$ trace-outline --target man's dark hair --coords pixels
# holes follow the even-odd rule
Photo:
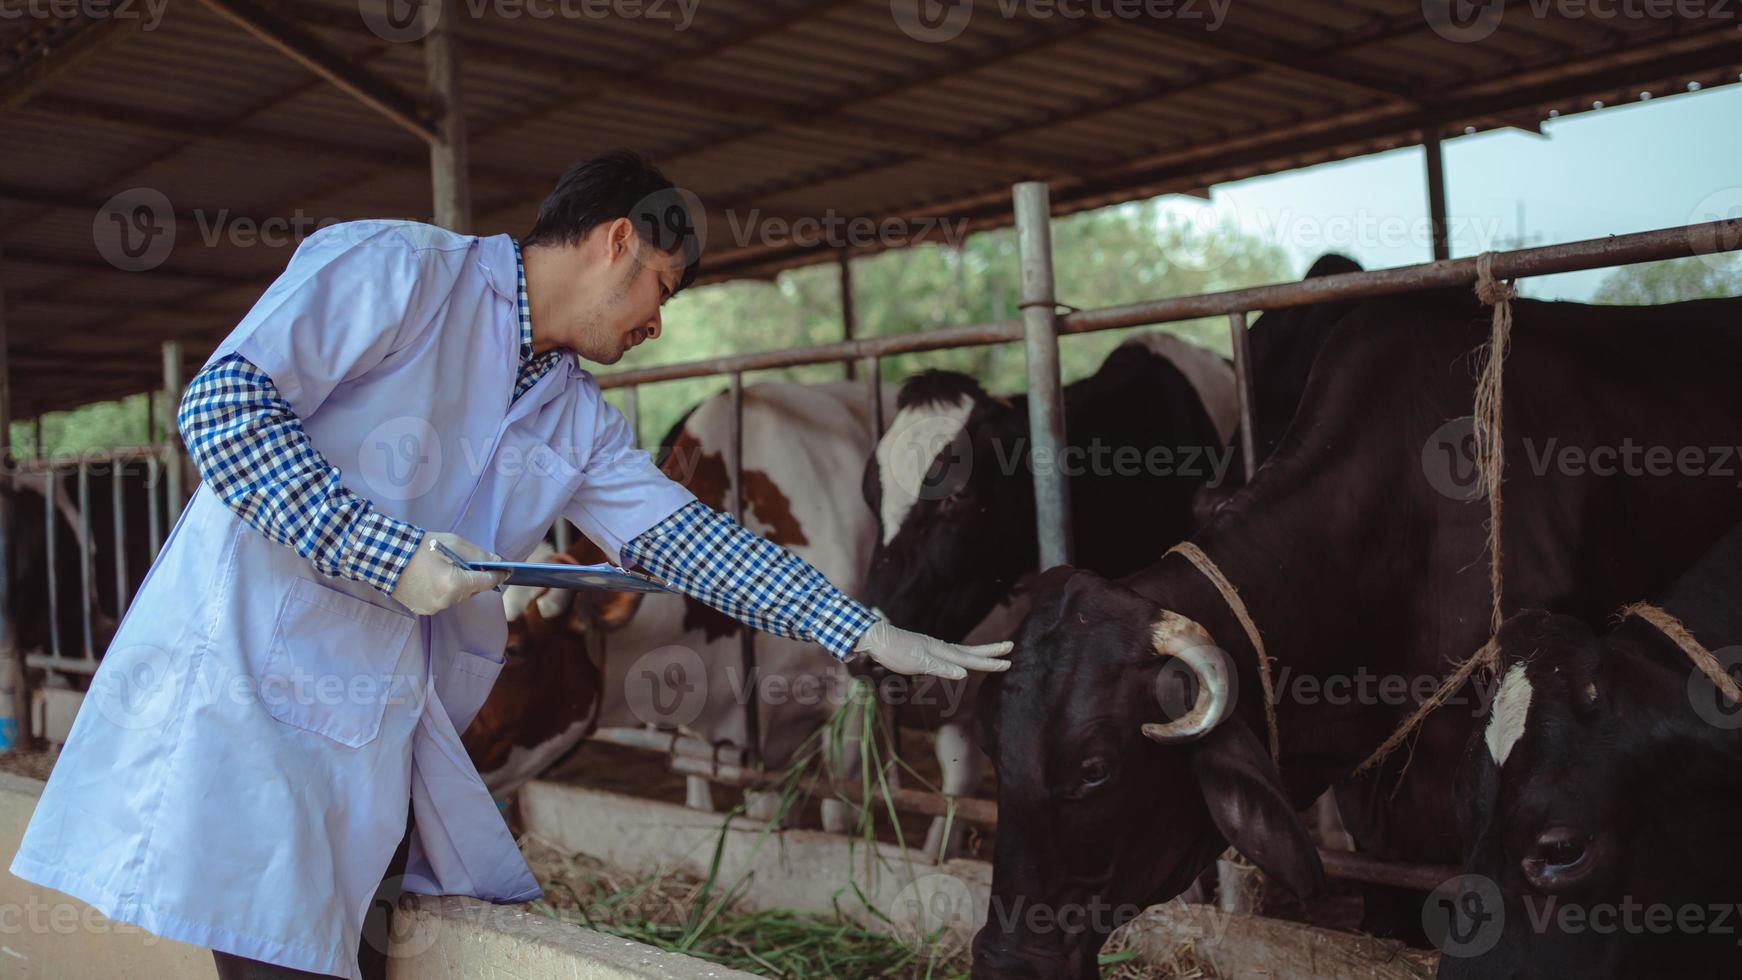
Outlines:
[[[692,196],[680,191],[648,159],[630,150],[615,150],[576,164],[565,172],[539,208],[532,230],[521,241],[522,246],[576,244],[594,229],[622,217],[630,219],[642,241],[684,262],[678,290],[690,285],[697,275],[702,244],[691,211]]]

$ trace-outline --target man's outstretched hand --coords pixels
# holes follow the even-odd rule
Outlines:
[[[924,635],[897,628],[880,618],[861,638],[855,647],[855,652],[865,654],[890,671],[904,675],[925,674],[951,679],[964,679],[969,669],[996,672],[1007,670],[1011,663],[1001,658],[1012,652],[1013,644],[1009,641],[977,645],[952,644]]]

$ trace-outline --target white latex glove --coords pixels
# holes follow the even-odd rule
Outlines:
[[[897,628],[881,617],[861,638],[854,648],[856,653],[863,653],[889,670],[901,674],[926,674],[951,679],[965,679],[968,669],[998,672],[1009,669],[1010,661],[1001,659],[1013,649],[1011,641],[977,645],[952,644],[931,637]]]
[[[494,588],[507,578],[507,572],[488,572],[467,570],[453,564],[432,546],[439,541],[468,561],[500,561],[498,556],[454,534],[445,532],[426,532],[401,574],[390,596],[418,615],[433,615],[479,593]]]

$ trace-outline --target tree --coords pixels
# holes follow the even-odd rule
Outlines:
[[[1732,252],[1638,264],[1615,269],[1604,278],[1592,298],[1595,303],[1621,305],[1656,305],[1696,299],[1742,296],[1742,258]]]

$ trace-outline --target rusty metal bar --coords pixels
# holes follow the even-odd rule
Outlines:
[[[760,730],[759,707],[760,693],[757,682],[756,630],[745,627],[740,630],[740,663],[744,680],[744,690],[748,692],[744,705],[746,738],[746,760],[751,766],[760,767]],[[732,415],[732,461],[730,471],[731,490],[730,501],[732,515],[740,524],[744,524],[744,390],[742,372],[734,372],[731,377],[730,395]]]
[[[1246,312],[1229,313],[1230,339],[1233,356],[1239,412],[1240,442],[1246,482],[1251,482],[1257,467],[1256,435],[1255,431],[1256,411],[1251,363],[1250,344]]]
[[[114,565],[117,606],[115,612],[117,617],[124,615],[129,601],[125,539],[126,535],[122,490],[123,474],[120,464],[111,464],[111,500],[115,555]]]
[[[186,502],[182,493],[183,477],[180,436],[176,416],[183,392],[182,346],[180,341],[170,340],[162,344],[163,370],[167,420],[165,428],[166,508],[170,523],[174,524]]]
[[[470,234],[472,230],[472,198],[469,177],[469,156],[458,40],[455,35],[461,13],[455,0],[430,0],[417,13],[425,20],[422,29],[427,91],[438,111],[432,127],[437,138],[430,141],[429,149],[433,202],[432,211],[433,223],[462,234]]]
[[[58,607],[59,598],[57,584],[57,512],[56,501],[58,476],[52,468],[44,471],[45,528],[46,566],[49,622],[50,626],[50,653],[57,658],[61,656],[61,639],[59,634]]]
[[[784,774],[746,767],[719,753],[731,751],[693,738],[641,729],[610,728],[598,730],[589,739],[667,755],[671,772],[740,788],[767,789],[780,785]],[[1393,862],[1354,852],[1322,850],[1318,851],[1327,876],[1337,879],[1429,891],[1461,872],[1459,867]],[[891,789],[889,798],[897,810],[927,816],[943,816],[954,806],[954,819],[990,828],[998,826],[996,801],[902,788]],[[835,789],[845,798],[856,803],[864,802],[858,784],[849,784]]]
[[[148,461],[155,456],[160,456],[165,447],[160,443],[158,445],[110,450],[84,452],[79,454],[80,458],[91,463],[119,466],[132,462]],[[27,459],[18,461],[17,470],[21,473],[40,473],[60,466],[62,462],[43,459]]]
[[[745,760],[743,748],[724,744],[715,745],[699,738],[644,728],[608,727],[597,730],[587,737],[593,741],[680,757],[713,765],[730,766],[741,766]]]
[[[866,358],[866,379],[869,408],[868,416],[871,427],[871,437],[873,444],[880,440],[885,427],[884,406],[882,396],[881,363],[877,357]]]
[[[12,438],[12,404],[10,380],[9,337],[2,275],[0,278],[0,476],[13,492],[0,495],[0,675],[9,704],[0,710],[0,747],[32,747],[33,737],[29,720],[31,699],[26,665],[19,653],[17,641],[17,624],[12,614],[16,600],[10,570],[17,526],[15,461],[17,454]],[[0,253],[0,267],[4,267],[4,255]]]
[[[1070,487],[1058,462],[1066,438],[1059,356],[1059,327],[1052,260],[1050,198],[1045,182],[1018,183],[1013,191],[1020,269],[1019,304],[1022,314],[1027,370],[1029,436],[1041,570],[1071,563],[1073,550]]]
[[[1446,261],[1335,275],[1300,281],[1155,300],[1069,314],[1061,318],[1061,332],[1071,334],[1178,321],[1256,310],[1274,310],[1332,300],[1367,298],[1433,288],[1467,286],[1476,280],[1476,256]],[[835,361],[1011,342],[1024,339],[1020,320],[1003,320],[924,332],[706,359],[613,373],[597,378],[602,388]],[[1742,217],[1701,224],[1495,253],[1493,272],[1499,278],[1520,278],[1742,249]]]
[[[842,316],[843,340],[849,342],[855,339],[857,334],[857,319],[854,292],[850,250],[843,248],[838,252],[839,287]],[[842,362],[846,380],[856,379],[857,370],[856,361],[849,359]]]
[[[162,540],[162,529],[159,504],[160,464],[156,452],[146,457],[146,489],[148,508],[148,534],[151,554],[154,560],[161,548]]]
[[[1432,127],[1422,130],[1422,145],[1425,157],[1428,206],[1430,221],[1432,256],[1435,261],[1445,260],[1450,258],[1443,156],[1440,135],[1437,128]]]
[[[94,659],[92,620],[93,598],[91,589],[93,579],[91,535],[89,476],[88,463],[80,461],[77,470],[78,516],[78,535],[76,544],[79,550],[80,586],[83,651],[85,659]]]

